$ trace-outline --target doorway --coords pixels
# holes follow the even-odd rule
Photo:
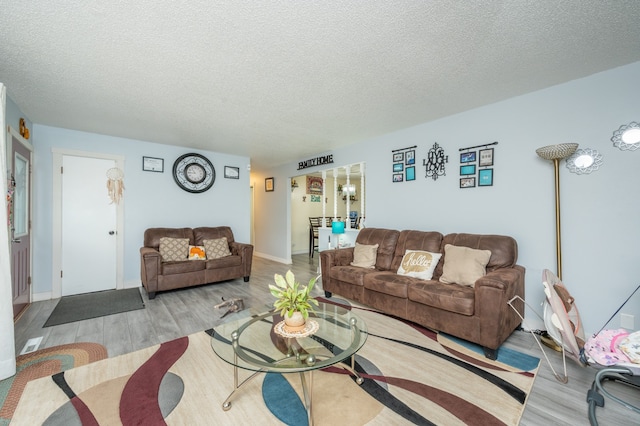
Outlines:
[[[123,236],[122,230],[123,198],[118,204],[112,203],[107,190],[107,170],[116,167],[122,169],[124,161],[123,157],[88,153],[82,153],[67,151],[54,151],[54,266],[52,294],[53,298],[76,294],[123,288],[122,270]]]
[[[31,162],[32,147],[30,143],[22,138],[15,135],[10,131],[8,137],[10,141],[11,165],[11,174],[9,180],[11,199],[9,206],[10,235],[11,239],[11,268],[13,307],[13,315],[15,319],[31,302],[31,265],[32,261],[31,242],[31,215],[32,171]]]

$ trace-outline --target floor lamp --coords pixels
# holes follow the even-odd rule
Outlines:
[[[561,245],[560,203],[559,165],[559,161],[572,155],[578,147],[578,143],[563,143],[565,144],[551,145],[537,149],[536,152],[541,158],[553,161],[554,165],[555,179],[555,203],[556,225],[556,246],[557,268],[557,275],[560,280],[562,280],[562,268]]]
[[[562,280],[561,236],[560,207],[559,164],[560,160],[569,157],[577,150],[578,144],[574,143],[566,143],[564,144],[552,145],[539,148],[535,151],[541,158],[553,161],[554,165],[555,181],[555,203],[556,225],[556,246],[557,268],[557,277]],[[562,347],[555,342],[546,331],[541,336],[542,343],[551,348],[557,351],[562,351]]]

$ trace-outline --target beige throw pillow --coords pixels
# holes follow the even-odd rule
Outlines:
[[[159,249],[163,262],[174,261],[178,261],[187,260],[189,247],[189,238],[177,238],[161,237],[160,240]]]
[[[208,259],[216,259],[226,257],[232,254],[229,249],[229,245],[226,236],[218,239],[203,240],[204,245],[206,254]]]
[[[437,265],[442,255],[441,253],[433,253],[421,250],[406,250],[399,268],[396,274],[409,276],[425,280],[430,280]]]
[[[445,255],[442,275],[439,280],[444,283],[455,283],[470,286],[474,286],[476,280],[486,275],[486,268],[491,256],[491,251],[487,250],[479,250],[466,247],[454,246],[448,243],[445,247]]]
[[[356,242],[354,250],[354,259],[351,263],[352,266],[362,267],[364,268],[373,269],[375,266],[377,255],[377,250],[380,244],[370,245],[366,245],[360,244]]]

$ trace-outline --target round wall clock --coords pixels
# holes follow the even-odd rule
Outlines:
[[[206,191],[212,187],[215,181],[215,170],[213,164],[205,157],[196,153],[189,153],[181,156],[176,160],[173,166],[173,173],[174,179],[178,186],[184,190],[193,193],[200,193]]]

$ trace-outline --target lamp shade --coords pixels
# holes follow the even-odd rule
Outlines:
[[[339,221],[333,221],[332,224],[332,234],[344,234],[345,232],[345,222]]]
[[[578,147],[578,143],[562,143],[564,144],[551,145],[540,148],[535,151],[541,158],[549,160],[560,159],[566,158],[574,153]]]

